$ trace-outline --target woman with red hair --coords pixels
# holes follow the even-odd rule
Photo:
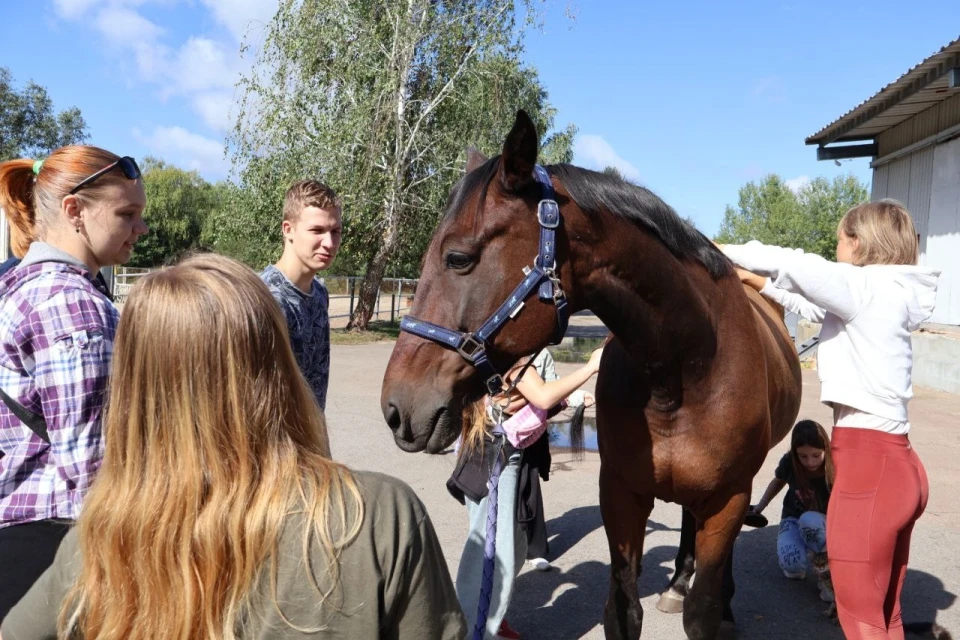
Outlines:
[[[68,146],[55,151],[43,161],[21,159],[0,163],[0,204],[11,223],[13,252],[24,257],[17,266],[0,276],[0,539],[0,620],[51,562],[70,521],[76,519],[84,497],[101,462],[103,451],[101,421],[118,313],[98,276],[101,267],[126,263],[138,238],[148,231],[142,217],[146,201],[140,171],[134,160],[91,146]]]

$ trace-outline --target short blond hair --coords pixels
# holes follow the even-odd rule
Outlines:
[[[341,202],[335,191],[330,187],[318,181],[308,179],[294,183],[286,192],[283,210],[283,217],[284,221],[296,222],[304,208],[315,207],[326,210],[341,209]]]
[[[860,242],[853,256],[853,264],[858,265],[885,264],[896,265],[900,264],[917,265],[919,257],[919,246],[917,233],[910,213],[901,202],[891,199],[884,199],[876,202],[865,203],[854,207],[845,214],[838,225],[838,237],[841,232],[851,239],[856,239]]]

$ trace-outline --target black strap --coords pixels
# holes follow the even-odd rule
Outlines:
[[[46,423],[43,416],[33,413],[21,404],[10,397],[7,393],[0,389],[0,399],[21,422],[41,439],[45,443],[50,444]]]

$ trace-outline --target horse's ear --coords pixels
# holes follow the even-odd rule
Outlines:
[[[480,166],[488,160],[488,158],[476,148],[471,146],[467,148],[466,153],[467,158],[465,172],[469,173]]]
[[[520,109],[517,113],[515,122],[505,141],[502,153],[501,170],[501,181],[507,192],[515,192],[533,180],[533,170],[538,156],[538,135],[534,123],[526,112]]]

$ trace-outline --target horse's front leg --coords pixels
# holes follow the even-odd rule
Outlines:
[[[684,600],[688,593],[695,569],[696,519],[688,509],[683,508],[680,542],[675,563],[675,572],[667,588],[662,594],[656,605],[657,609],[665,613],[674,614],[682,612]]]
[[[683,621],[686,634],[691,640],[714,640],[721,636],[721,622],[724,617],[725,595],[732,597],[732,563],[730,567],[731,572],[725,579],[726,563],[732,556],[733,545],[742,525],[749,502],[749,488],[735,493],[720,494],[713,498],[705,508],[702,524],[696,534],[696,578],[685,603]],[[723,637],[732,637],[733,627],[732,620],[723,623]],[[732,618],[732,611],[726,611]]]
[[[601,464],[600,479],[600,506],[611,557],[610,590],[604,613],[604,628],[606,640],[637,640],[641,635],[643,613],[640,604],[637,582],[640,575],[643,546],[646,524],[653,507],[654,499],[652,495],[641,496],[631,492],[624,481],[611,471],[608,465]]]

